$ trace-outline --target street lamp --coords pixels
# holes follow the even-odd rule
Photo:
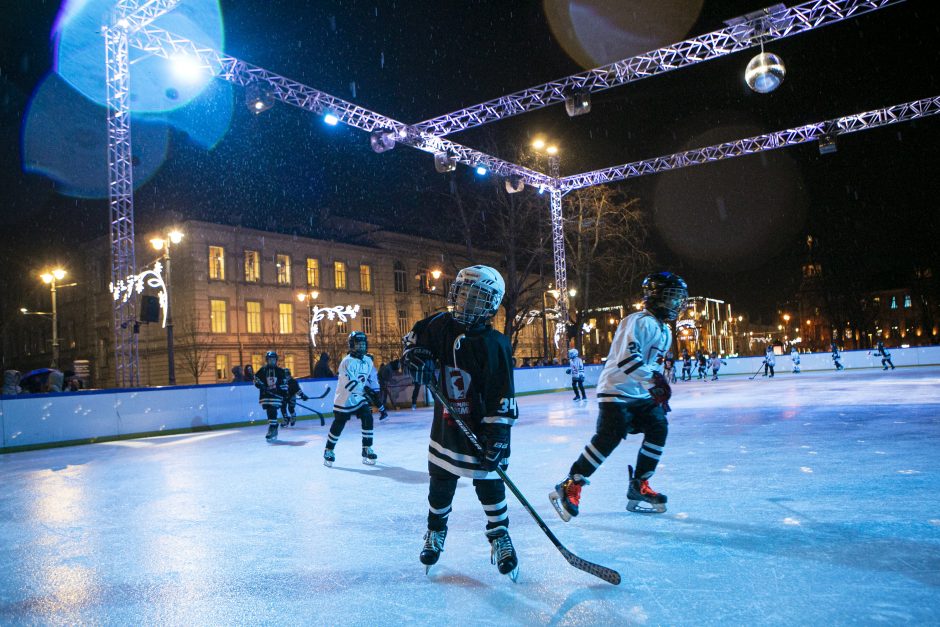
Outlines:
[[[175,364],[173,334],[173,326],[170,301],[171,267],[171,258],[170,251],[171,245],[177,245],[182,241],[183,233],[174,229],[167,233],[166,238],[156,237],[150,240],[154,249],[162,252],[165,260],[166,272],[165,276],[166,310],[167,347],[168,357],[168,385],[176,385],[175,372]]]
[[[68,285],[58,286],[57,282],[62,280],[67,275],[66,271],[60,268],[58,268],[43,273],[39,276],[44,283],[50,285],[52,310],[51,314],[52,318],[52,357],[51,368],[58,368],[59,348],[57,321],[57,287],[64,287],[76,285],[75,283]],[[21,309],[21,313],[31,313]]]
[[[313,322],[313,303],[319,296],[319,292],[315,290],[309,292],[297,293],[297,300],[302,303],[306,302],[308,311],[308,363],[310,376],[313,377],[314,367],[314,354],[313,337],[311,334]]]

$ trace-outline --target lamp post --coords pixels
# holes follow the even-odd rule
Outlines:
[[[52,353],[51,368],[58,368],[59,348],[57,321],[57,281],[61,281],[66,275],[66,271],[60,268],[57,268],[39,275],[43,282],[50,285],[52,310]]]
[[[183,233],[174,229],[164,238],[159,237],[151,239],[151,243],[154,249],[163,252],[166,270],[165,278],[166,290],[166,321],[168,365],[168,385],[176,385],[175,370],[175,363],[173,333],[173,326],[170,299],[171,269],[171,244],[176,245],[182,241]]]
[[[308,363],[310,376],[313,377],[314,367],[314,353],[313,338],[311,334],[313,322],[313,303],[319,296],[319,292],[315,290],[297,294],[297,299],[302,303],[306,302],[308,313]]]

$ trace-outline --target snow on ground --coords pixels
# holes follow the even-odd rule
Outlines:
[[[789,374],[751,380],[744,376],[676,384],[667,451],[651,486],[669,495],[669,512],[657,516],[624,511],[627,464],[634,464],[640,436],[630,436],[592,478],[582,497],[582,516],[564,525],[548,503],[547,492],[563,477],[593,432],[597,404],[576,405],[566,393],[522,397],[509,473],[569,550],[620,571],[624,582],[616,588],[570,567],[510,494],[511,532],[522,562],[520,581],[515,585],[490,565],[482,512],[469,481],[460,481],[442,561],[428,578],[418,560],[426,518],[428,410],[395,412],[376,428],[377,467],[360,464],[358,423],[350,422],[337,449],[337,465],[326,469],[320,459],[327,429],[310,420],[282,432],[278,445],[264,442],[265,426],[0,455],[0,624],[175,624],[198,625],[275,624],[378,625],[409,623],[463,625],[518,624],[937,624],[940,614],[940,367]]]

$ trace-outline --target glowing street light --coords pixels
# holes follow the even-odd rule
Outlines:
[[[58,368],[59,348],[57,317],[57,287],[64,287],[77,285],[75,283],[60,286],[56,283],[65,278],[67,273],[64,269],[56,268],[39,275],[44,284],[50,285],[52,309],[51,313],[52,321],[52,355],[51,368]],[[31,312],[21,308],[22,314],[37,313],[41,312]]]
[[[431,276],[436,280],[440,278],[442,275],[442,271],[439,269],[433,269],[431,272]]]

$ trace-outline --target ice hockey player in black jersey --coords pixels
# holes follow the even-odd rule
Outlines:
[[[672,334],[670,325],[678,316],[688,295],[687,285],[680,277],[670,272],[660,272],[648,275],[643,282],[644,309],[629,316],[621,322],[614,336],[608,358],[599,378],[597,388],[599,414],[595,434],[570,469],[568,475],[548,496],[560,517],[566,522],[578,515],[582,487],[589,484],[588,479],[600,466],[628,434],[644,433],[644,439],[637,456],[636,471],[631,466],[627,495],[627,509],[634,512],[661,513],[666,511],[667,496],[653,490],[647,482],[653,475],[663,452],[668,430],[667,414],[671,389],[662,372],[664,356],[671,346]]]
[[[682,374],[681,379],[682,381],[691,380],[692,358],[687,349],[683,348],[681,357],[682,361]]]
[[[435,384],[479,441],[486,453],[482,458],[440,403],[435,403],[428,454],[429,467],[428,526],[420,559],[428,571],[438,560],[443,549],[453,499],[459,477],[471,478],[486,516],[486,536],[491,546],[491,560],[502,574],[509,575],[515,582],[518,572],[518,559],[509,534],[509,519],[504,483],[495,471],[497,467],[506,468],[510,451],[510,430],[517,417],[513,380],[512,347],[507,337],[492,328],[490,321],[497,311],[505,291],[505,284],[500,274],[492,267],[477,265],[460,270],[450,289],[448,303],[452,311],[439,313],[418,322],[403,340],[404,351],[402,363],[418,385]]]
[[[837,371],[844,370],[844,366],[841,362],[841,354],[837,345],[834,341],[831,344],[832,359],[835,367]]]
[[[334,419],[329,432],[324,452],[324,465],[331,466],[336,459],[334,449],[348,420],[353,417],[359,418],[361,422],[362,450],[362,464],[375,465],[377,456],[372,448],[373,442],[373,418],[367,390],[375,370],[371,358],[367,355],[368,343],[366,334],[361,331],[354,331],[348,335],[348,353],[342,360],[338,369],[337,387],[334,399]]]
[[[270,442],[277,439],[279,422],[278,421],[278,412],[287,398],[290,375],[286,369],[277,366],[278,356],[275,351],[268,351],[265,356],[265,365],[258,369],[254,376],[254,384],[259,390],[259,402],[266,412],[269,426],[265,439]]]
[[[295,426],[296,420],[296,399],[298,396],[305,401],[310,399],[302,390],[297,380],[293,377],[289,368],[284,368],[288,378],[287,385],[287,393],[281,407],[281,418],[282,416],[281,426]]]
[[[879,340],[877,343],[877,348],[875,352],[876,356],[881,356],[881,363],[883,367],[883,370],[888,370],[890,365],[890,369],[896,369],[892,362],[890,353],[885,347],[883,341]]]

